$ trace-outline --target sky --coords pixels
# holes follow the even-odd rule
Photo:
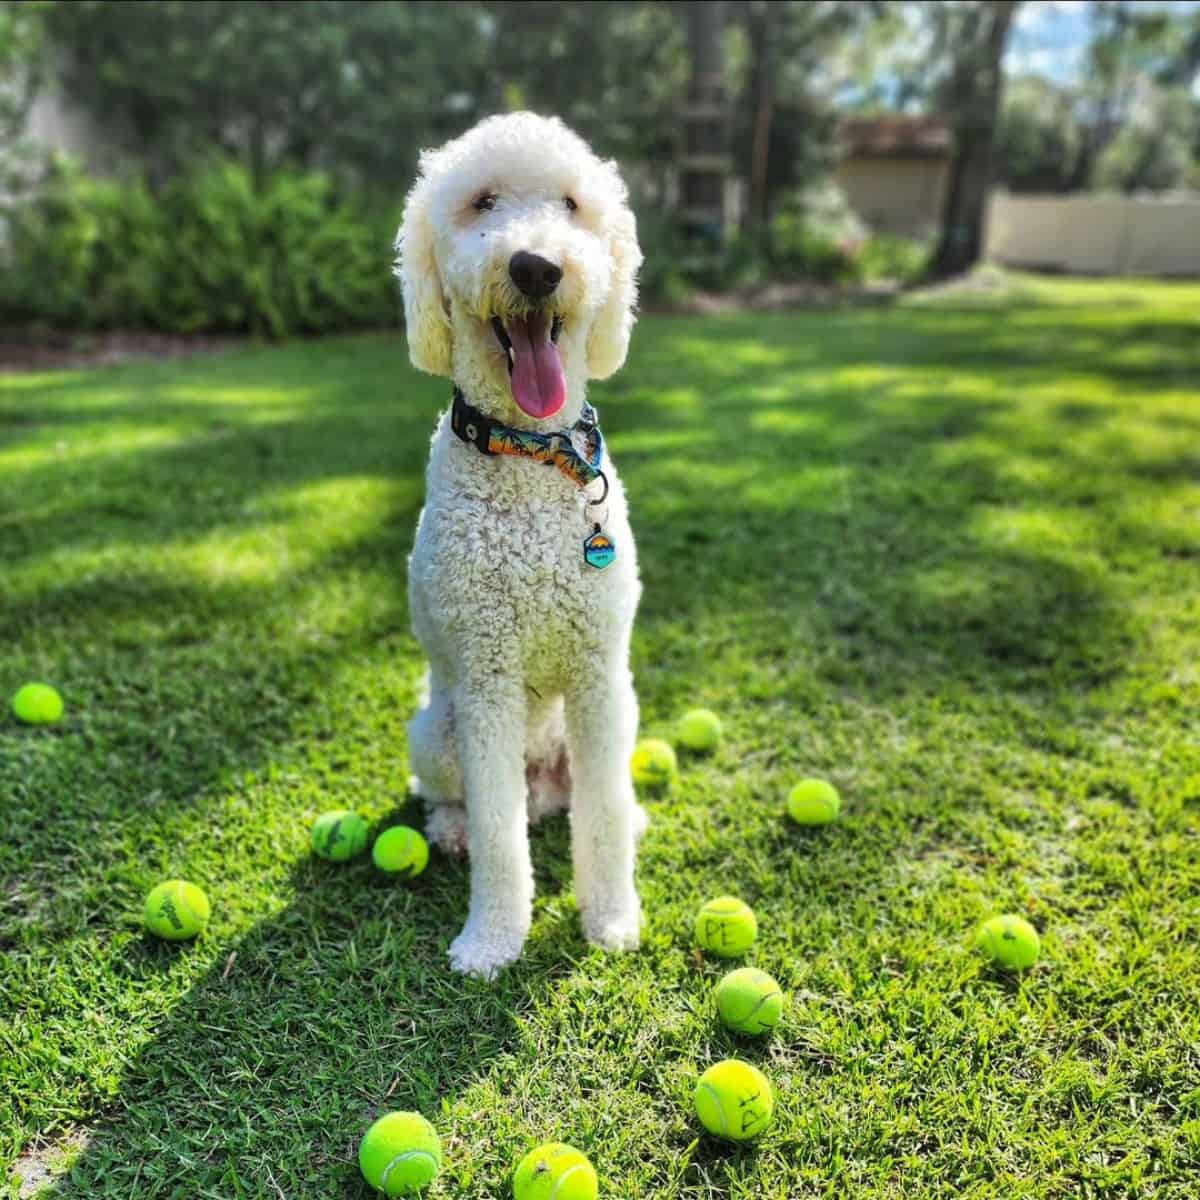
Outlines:
[[[1078,78],[1088,37],[1087,0],[1030,0],[1018,9],[1009,43],[1005,66],[1011,74],[1036,73],[1062,83],[1074,82]],[[1200,0],[1138,0],[1137,7],[1159,11],[1190,11],[1200,7]]]

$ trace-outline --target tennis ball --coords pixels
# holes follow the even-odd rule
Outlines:
[[[756,918],[749,906],[736,897],[722,896],[708,902],[700,909],[695,922],[695,937],[700,946],[726,958],[737,957],[745,953],[754,942],[757,932]]]
[[[673,749],[667,742],[657,739],[645,739],[638,743],[631,758],[631,770],[635,784],[653,788],[660,788],[669,785],[675,777],[677,770],[676,756]]]
[[[706,709],[693,709],[684,714],[677,725],[677,739],[684,746],[691,750],[699,752],[712,752],[717,746],[723,733],[720,720],[715,713]]]
[[[404,826],[397,826],[387,830],[376,839],[371,854],[376,867],[389,874],[402,874],[410,878],[420,875],[428,864],[429,848],[424,837],[417,830]]]
[[[169,880],[154,887],[146,898],[143,911],[144,923],[149,931],[166,940],[177,941],[194,937],[206,927],[210,913],[210,905],[205,893],[197,886],[184,880]]]
[[[726,1027],[736,1032],[755,1035],[767,1032],[777,1025],[783,1009],[783,996],[777,981],[767,973],[755,968],[742,968],[726,974],[716,987],[717,1010]]]
[[[436,1177],[441,1165],[442,1153],[440,1140],[432,1125],[418,1112],[397,1111],[384,1114],[372,1124],[362,1139],[358,1153],[360,1168],[365,1179],[372,1187],[390,1197],[412,1194],[426,1187]]]
[[[838,816],[840,809],[840,798],[836,789],[826,781],[818,779],[805,779],[796,784],[788,796],[787,809],[791,818],[800,825],[811,826],[830,823]]]
[[[313,849],[321,858],[338,862],[345,861],[357,855],[365,848],[368,832],[366,823],[358,814],[347,810],[335,810],[321,815],[313,825],[311,835]]]
[[[64,707],[61,695],[50,685],[33,682],[24,685],[13,695],[11,705],[14,715],[22,722],[33,725],[53,724],[61,718]]]
[[[993,917],[983,922],[976,933],[975,947],[1001,967],[1010,970],[1022,970],[1034,965],[1040,953],[1040,940],[1038,934],[1031,924],[1022,918],[1011,913]]]
[[[712,1134],[735,1141],[745,1141],[755,1138],[769,1126],[773,1115],[774,1102],[769,1081],[757,1068],[740,1060],[731,1059],[721,1061],[707,1069],[699,1078],[694,1095],[696,1111],[704,1127]]]
[[[548,1143],[531,1150],[519,1163],[513,1178],[513,1200],[597,1200],[598,1184],[596,1172],[585,1155],[571,1146],[561,1143]]]

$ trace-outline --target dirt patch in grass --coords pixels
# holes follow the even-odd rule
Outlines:
[[[46,1142],[39,1141],[28,1147],[12,1165],[11,1177],[17,1184],[16,1196],[21,1200],[35,1197],[63,1171],[74,1157],[86,1147],[91,1137],[85,1130],[73,1130],[57,1140]]]
[[[172,335],[143,331],[79,332],[0,329],[0,372],[116,365],[143,358],[181,358],[228,348],[245,339],[226,336],[192,335]]]

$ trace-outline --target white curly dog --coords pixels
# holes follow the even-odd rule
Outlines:
[[[608,949],[635,948],[639,940],[640,905],[634,881],[635,845],[647,818],[635,801],[629,767],[639,716],[627,656],[640,585],[625,499],[585,396],[587,380],[609,377],[625,360],[635,315],[636,274],[642,258],[623,180],[558,119],[519,113],[489,118],[436,151],[423,153],[397,240],[409,349],[415,367],[454,380],[455,400],[433,434],[426,497],[408,566],[413,628],[429,659],[428,696],[408,727],[414,791],[427,802],[429,838],[449,853],[470,854],[471,892],[467,922],[449,949],[453,968],[489,979],[519,956],[530,928],[533,890],[527,821],[569,805],[576,894],[587,938]]]

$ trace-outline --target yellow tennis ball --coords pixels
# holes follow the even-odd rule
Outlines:
[[[40,725],[56,723],[62,716],[64,707],[61,695],[50,685],[34,682],[23,685],[13,696],[11,702],[12,711],[19,720],[27,724]]]
[[[585,1155],[571,1146],[561,1143],[547,1143],[534,1148],[519,1163],[513,1178],[513,1200],[596,1200],[598,1193],[598,1182],[596,1172]]]
[[[799,824],[807,826],[826,824],[836,819],[840,810],[840,798],[836,789],[826,781],[819,779],[805,779],[795,785],[788,796],[787,807],[790,817]]]
[[[657,739],[644,739],[637,744],[631,759],[631,771],[635,784],[652,788],[661,788],[669,785],[675,778],[677,771],[676,757],[673,749],[667,742]]]
[[[993,917],[983,922],[976,933],[975,942],[976,948],[1001,967],[1010,970],[1023,970],[1035,964],[1040,954],[1040,939],[1038,933],[1030,923],[1017,915],[1007,914]]]
[[[347,810],[336,810],[322,814],[313,825],[311,833],[311,842],[314,852],[324,859],[341,862],[356,856],[365,848],[368,835],[366,822],[357,813]]]
[[[442,1153],[440,1140],[432,1125],[420,1113],[403,1111],[386,1113],[373,1123],[362,1138],[358,1153],[360,1168],[364,1178],[373,1188],[389,1197],[408,1195],[418,1192],[432,1182],[441,1167]]]
[[[769,1126],[773,1117],[774,1101],[769,1081],[757,1068],[740,1060],[728,1059],[713,1065],[700,1076],[695,1089],[694,1099],[697,1115],[706,1129],[714,1135],[734,1141],[746,1141],[755,1138]]]
[[[194,937],[204,929],[210,917],[210,905],[205,893],[196,885],[183,880],[169,880],[154,887],[146,898],[143,911],[144,923],[149,931],[166,940],[177,941]]]
[[[730,896],[722,896],[708,902],[700,909],[695,922],[695,938],[701,947],[725,958],[739,957],[749,949],[757,936],[757,923],[753,911],[740,899]]]
[[[738,1033],[757,1035],[770,1031],[778,1024],[783,1008],[783,994],[777,981],[767,973],[756,968],[748,967],[735,970],[724,976],[715,989],[718,1012],[726,1027]]]
[[[402,874],[410,878],[420,875],[426,867],[429,857],[429,847],[424,837],[416,830],[406,826],[397,826],[387,830],[376,839],[372,852],[373,861],[377,868],[389,874]]]
[[[691,750],[699,752],[710,752],[716,748],[722,735],[722,725],[717,715],[710,710],[704,709],[693,709],[684,714],[677,725],[677,740],[684,746]]]

